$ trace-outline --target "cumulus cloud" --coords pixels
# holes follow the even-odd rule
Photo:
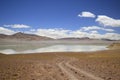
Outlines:
[[[109,33],[101,34],[96,31],[91,31],[90,33],[88,32],[84,32],[80,30],[76,30],[78,31],[72,31],[70,35],[68,36],[75,37],[79,37],[77,38],[86,37],[98,39],[102,39],[102,38],[114,40],[120,40],[120,34],[114,33]]]
[[[108,29],[96,26],[90,26],[86,27],[82,27],[81,30],[85,31],[96,30],[102,30],[110,32],[111,32],[115,31],[112,29]]]
[[[10,35],[15,33],[15,31],[2,27],[0,27],[0,34],[3,34]]]
[[[84,17],[95,18],[96,17],[95,14],[94,14],[90,12],[83,12],[77,15],[80,17]]]
[[[30,28],[30,26],[22,24],[14,24],[12,25],[4,25],[5,27],[18,28]]]
[[[71,31],[70,36],[71,37],[76,37],[80,38],[84,37],[88,37],[89,33],[81,31],[82,30],[77,30],[75,31]]]
[[[91,34],[98,34],[98,31],[90,31]]]
[[[57,39],[59,38],[72,37],[80,38],[85,37],[94,38],[99,39],[103,38],[116,40],[120,40],[120,34],[116,33],[113,33],[114,30],[110,29],[106,29],[101,27],[95,26],[89,26],[87,27],[82,27],[81,29],[77,30],[72,30],[60,29],[54,28],[56,29],[30,29],[27,31],[25,31],[25,33],[34,34],[41,36],[45,36]],[[5,34],[10,35],[16,33],[16,32],[10,29],[4,28],[5,27],[0,27],[0,34]],[[104,34],[101,34],[96,30],[103,30],[108,31]]]
[[[96,30],[92,30],[88,32],[84,31],[80,29],[78,30],[73,30],[75,31],[71,30],[59,29],[37,29],[30,32],[40,36],[45,36],[57,39],[59,38],[72,37],[80,38],[85,37],[94,38],[99,39],[104,38],[108,39],[119,40],[120,38],[120,34],[114,33],[109,33],[101,34]]]
[[[98,15],[97,19],[95,20],[100,24],[106,26],[116,27],[120,27],[120,19],[114,19],[110,17],[103,15]]]
[[[115,40],[120,40],[120,34],[116,33],[105,33],[107,34],[103,35],[103,39],[104,38]]]
[[[37,29],[35,32],[35,34],[42,36],[52,37],[53,38],[59,38],[68,37],[68,32],[69,34],[70,30],[58,29]]]

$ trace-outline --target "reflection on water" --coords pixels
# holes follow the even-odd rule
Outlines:
[[[18,48],[17,46],[15,50],[15,46],[14,48],[9,47],[8,49],[8,47],[5,49],[0,50],[0,53],[10,54],[23,53],[33,53],[48,52],[82,52],[91,51],[106,50],[107,49],[106,46],[96,45],[51,45],[53,46],[49,46],[39,47],[35,49],[33,48],[34,49],[29,48],[31,49],[18,50]]]

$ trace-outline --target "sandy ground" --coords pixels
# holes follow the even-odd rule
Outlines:
[[[73,52],[65,53],[67,52],[42,53],[26,54],[6,55],[0,54],[0,80],[120,80],[120,49],[116,49],[118,50],[111,50],[92,52],[76,52],[78,53]]]

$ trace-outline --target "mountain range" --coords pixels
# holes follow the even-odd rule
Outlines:
[[[14,40],[29,40],[29,41],[33,40],[37,41],[42,40],[53,40],[53,38],[42,36],[40,36],[32,34],[27,34],[19,32],[17,33],[16,33],[12,35],[10,35],[0,34],[0,39],[5,40],[3,39]]]
[[[44,36],[40,36],[33,34],[28,34],[20,32],[19,32],[17,33],[16,33],[12,35],[10,35],[0,34],[0,40],[22,40],[29,41],[36,40],[34,41],[47,40],[97,40],[97,39],[93,39],[86,37],[79,38],[73,37],[65,38],[55,39],[48,37]],[[112,41],[114,40],[106,39],[98,39],[100,40],[108,41]]]

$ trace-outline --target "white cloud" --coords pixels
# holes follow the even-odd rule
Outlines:
[[[37,31],[34,29],[30,29],[30,31],[35,32],[33,31]]]
[[[102,38],[116,40],[120,40],[120,34],[114,33],[109,33],[101,34],[96,31],[91,31],[90,33],[81,31],[82,30],[78,30],[76,31],[72,31],[70,35],[72,37],[77,37],[81,38],[82,37],[86,37],[98,39],[102,39]]]
[[[96,26],[90,26],[86,27],[82,27],[81,30],[85,31],[96,30],[102,30],[110,32],[111,32],[115,31],[112,29],[108,29]]]
[[[86,27],[82,27],[81,30],[85,31],[94,30],[100,29],[100,27],[94,26],[90,26]]]
[[[84,17],[95,18],[96,17],[95,14],[94,14],[90,12],[81,12],[83,13],[77,15],[80,17]]]
[[[97,19],[95,20],[100,24],[106,26],[116,27],[120,27],[120,19],[114,19],[104,15],[98,15]]]
[[[10,35],[15,33],[15,31],[2,27],[0,27],[0,34],[3,34]]]
[[[27,31],[25,31],[25,33],[36,34],[36,35],[45,36],[57,39],[58,38],[73,37],[81,38],[83,37],[96,38],[98,39],[103,38],[116,40],[120,40],[120,34],[114,33],[109,33],[101,34],[96,30],[103,30],[108,32],[112,32],[115,30],[111,29],[108,29],[107,27],[107,29],[102,27],[94,26],[89,26],[87,27],[83,27],[78,30],[74,30],[73,32],[73,30],[59,29],[58,28],[52,29],[30,29]],[[5,34],[10,35],[16,33],[16,32],[10,29],[4,28],[5,27],[0,27],[0,34]],[[14,25],[3,25],[7,27],[18,28],[26,28],[28,27],[24,27],[28,25],[25,25],[21,24],[23,25],[16,24]]]
[[[76,37],[80,38],[84,37],[88,37],[89,33],[81,31],[82,30],[75,30],[77,31],[72,31],[70,35],[70,37]]]
[[[90,31],[91,34],[98,34],[98,31]]]
[[[103,39],[104,38],[115,40],[120,40],[120,34],[114,33],[105,33],[107,34],[103,35]]]
[[[22,24],[14,24],[12,25],[4,25],[5,27],[18,28],[30,28],[30,26]]]
[[[73,31],[71,30],[57,29],[38,29],[35,31],[30,32],[33,34],[33,33],[39,35],[40,36],[44,36],[51,37],[57,39],[58,38],[73,37],[81,38],[84,37],[94,38],[98,39],[103,38],[109,39],[118,40],[120,39],[120,34],[114,33],[109,33],[101,34],[99,33],[95,30],[90,31],[88,32],[80,30],[82,29]],[[28,33],[30,33],[29,31]]]
[[[110,33],[100,34],[97,30],[101,29],[99,30],[105,30],[110,32],[114,31],[111,29],[107,29],[96,26],[90,26],[88,27],[84,27],[78,30],[72,30],[58,29],[57,28],[53,29],[30,29],[30,30],[25,32],[25,33],[34,34],[42,36],[48,36],[46,37],[57,38],[55,39],[59,38],[72,37],[82,38],[82,37],[97,38],[98,39],[103,38],[116,40],[120,40],[120,34],[116,33]],[[16,32],[10,29],[4,28],[5,27],[0,27],[0,34],[5,34],[10,35],[16,33]]]
[[[70,32],[70,30],[58,29],[37,29],[35,32],[35,34],[42,36],[45,36],[55,38],[59,38],[68,37],[68,32]]]

